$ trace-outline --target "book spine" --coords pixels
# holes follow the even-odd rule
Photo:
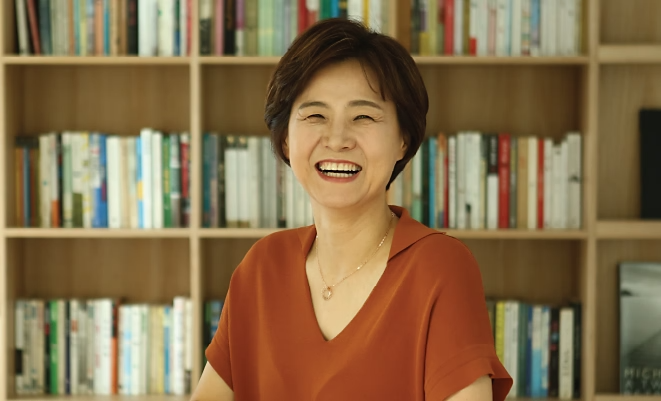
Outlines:
[[[166,228],[170,228],[174,226],[172,224],[171,193],[170,160],[171,160],[170,151],[170,135],[164,135],[162,142],[162,183],[163,192],[162,190],[163,216],[163,226]]]
[[[498,137],[498,158],[499,162],[498,169],[498,228],[508,228],[509,224],[510,180],[510,160],[511,156],[510,151],[510,134],[500,134]]]
[[[180,139],[181,169],[181,215],[182,227],[188,227],[190,223],[190,147],[190,136],[187,132],[181,134]]]
[[[170,138],[170,158],[169,162],[170,168],[170,199],[171,221],[172,227],[181,227],[181,223],[180,219],[181,213],[181,192],[180,185],[181,187],[180,177],[181,173],[180,154],[180,149],[179,134],[173,134]]]

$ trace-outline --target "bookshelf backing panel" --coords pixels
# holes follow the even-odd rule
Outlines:
[[[16,289],[15,297],[53,298],[60,297],[69,298],[120,297],[129,302],[145,302],[170,303],[176,295],[190,296],[189,244],[187,239],[81,239],[9,239],[9,248],[16,253],[16,263],[9,269],[16,269],[16,277],[13,285]]]
[[[427,135],[435,134],[439,132],[452,133],[464,130],[475,130],[485,132],[507,132],[516,136],[545,136],[560,140],[567,131],[580,129],[579,111],[581,72],[584,67],[576,66],[424,66],[420,65],[420,69],[429,95],[429,111],[427,117]]]
[[[638,219],[640,215],[640,157],[639,110],[644,107],[661,108],[661,66],[609,66],[601,68],[599,97],[598,170],[598,219]]]
[[[481,271],[485,295],[498,299],[510,298],[532,303],[560,304],[580,297],[578,285],[582,266],[579,263],[580,241],[508,240],[465,240],[461,241],[468,246],[477,261]]]
[[[15,73],[18,80],[17,90],[22,93],[22,101],[18,111],[20,115],[16,134],[36,134],[49,131],[76,130],[92,130],[121,135],[137,135],[141,128],[147,127],[168,131],[190,131],[190,83],[188,66],[69,66],[39,65],[35,66],[10,66],[11,74]]]
[[[267,85],[274,70],[275,66],[246,66],[234,65],[222,66],[211,65],[203,66],[201,75],[202,81],[202,131],[216,131],[220,133],[228,133],[248,135],[268,135],[268,129],[264,121],[264,105]]]
[[[596,373],[596,393],[619,393],[619,351],[620,347],[619,324],[618,263],[625,261],[646,261],[661,262],[661,240],[608,240],[599,242],[598,249],[597,289],[598,288],[596,308],[597,312],[597,326]]]
[[[229,239],[205,239],[201,240],[202,274],[203,289],[202,296],[203,300],[216,299],[225,299],[228,290],[231,277],[235,269],[240,263],[250,248],[256,241],[256,239]]]
[[[600,7],[601,11],[600,20],[600,41],[604,44],[623,44],[636,43],[661,44],[661,24],[659,24],[659,16],[661,13],[661,3],[657,0],[630,0],[626,1],[618,0],[600,0]]]

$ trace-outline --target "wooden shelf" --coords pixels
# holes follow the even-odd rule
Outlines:
[[[618,220],[603,220],[597,222],[596,229],[597,239],[661,239],[661,221]]]
[[[584,56],[574,57],[486,57],[464,56],[413,56],[416,63],[420,65],[584,65],[589,63],[589,58]],[[200,64],[211,65],[271,65],[275,66],[279,61],[281,57],[246,57],[224,56],[201,56],[199,59]]]
[[[438,229],[442,232],[453,237],[464,239],[504,239],[541,240],[578,240],[588,238],[588,233],[583,230],[520,230],[516,229],[508,230],[452,230]],[[237,228],[209,228],[198,230],[199,238],[260,238],[279,230],[277,229],[259,228],[255,229]]]
[[[65,56],[2,56],[1,61],[8,65],[187,65],[191,63],[191,58],[187,57],[152,57],[122,56],[113,57],[107,56],[73,56],[69,57]]]
[[[466,56],[413,56],[414,59],[418,65],[584,65],[589,63],[589,58],[584,56],[572,57],[533,57],[529,56],[517,57],[511,57],[507,56],[499,57],[490,56],[486,57]]]
[[[636,395],[614,394],[595,394],[594,401],[661,401],[661,395]]]
[[[191,229],[183,228],[161,229],[118,229],[96,228],[91,229],[71,228],[6,228],[5,235],[9,238],[148,238],[187,238],[191,236]]]
[[[661,45],[600,45],[598,52],[598,58],[601,64],[629,64],[652,63],[661,63]]]
[[[8,398],[8,400],[15,401],[90,401],[161,401],[184,401],[189,399],[191,395],[182,396],[165,394],[163,395],[77,395],[69,396],[33,395]]]

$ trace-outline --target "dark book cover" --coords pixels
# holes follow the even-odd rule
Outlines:
[[[224,42],[223,51],[223,55],[235,55],[236,51],[236,0],[224,0],[224,5],[225,9],[224,14],[224,29],[223,38]]]
[[[44,391],[48,394],[52,394],[51,388],[50,355],[50,327],[51,329],[50,320],[50,307],[51,305],[49,301],[45,301],[44,304],[44,313],[43,315],[44,331]]]
[[[70,358],[71,350],[71,341],[70,308],[70,302],[66,300],[64,302],[64,312],[65,322],[64,321],[65,344],[65,394],[71,394],[71,362]]]
[[[574,311],[574,329],[573,342],[574,346],[573,355],[573,399],[581,399],[581,371],[582,349],[582,306],[580,302],[572,302],[571,305]]]
[[[661,372],[661,262],[641,262],[627,261],[619,263],[619,306],[620,320],[619,324],[620,336],[620,393],[625,394],[661,394],[661,386],[658,380],[651,380]]]
[[[137,0],[128,0],[127,7],[127,55],[138,55],[138,11]]]
[[[220,135],[217,142],[218,146],[217,159],[217,181],[218,179],[217,187],[218,191],[217,195],[218,199],[217,206],[218,204],[218,227],[222,228],[227,227],[225,197],[226,197],[225,190],[225,159],[226,137],[225,135]]]
[[[641,191],[640,195],[641,219],[661,219],[661,156],[661,114],[661,109],[641,109],[639,115],[640,143],[640,179]]]

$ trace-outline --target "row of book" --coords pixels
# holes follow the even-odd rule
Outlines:
[[[16,27],[19,55],[97,56],[137,55],[144,56],[182,56],[190,54],[191,42],[191,14],[192,0],[66,0],[62,1],[40,0],[15,0]]]
[[[507,397],[581,399],[581,351],[582,315],[580,302],[574,302],[558,305],[550,305],[524,302],[519,300],[507,299],[497,300],[487,298],[487,307],[492,326],[497,356],[512,377],[514,383]]]
[[[311,225],[313,221],[311,205],[309,196],[295,177],[291,168],[275,156],[269,137],[219,134],[213,131],[203,134],[203,206],[203,227],[291,228]]]
[[[80,395],[91,394],[100,395],[121,394],[130,395],[153,394],[174,394],[181,395],[190,393],[193,345],[192,330],[192,301],[186,297],[175,297],[170,305],[126,304],[114,298],[86,299],[20,299],[15,302],[15,325],[14,336],[15,360],[15,388],[18,395],[44,394],[59,395]]]
[[[387,32],[387,27],[390,2],[386,0],[249,0],[200,0],[200,55],[271,56],[282,56],[295,37],[317,21],[332,18],[349,18],[360,21],[375,31]]]
[[[392,184],[388,193],[388,203],[402,206],[411,212],[412,217],[432,228],[475,229],[577,229],[581,227],[582,159],[582,136],[577,132],[568,132],[562,140],[557,142],[547,137],[523,136],[518,137],[508,133],[484,133],[473,131],[462,131],[452,135],[441,134],[426,138],[417,154]]]
[[[188,132],[170,134],[144,127],[138,137],[110,135],[98,132],[53,132],[36,136],[18,136],[15,143],[16,219],[19,225],[26,227],[105,228],[155,228],[188,227],[190,218],[190,136]]]
[[[517,56],[575,56],[580,54],[582,36],[583,0],[412,0],[411,47],[412,54],[427,55]]]

